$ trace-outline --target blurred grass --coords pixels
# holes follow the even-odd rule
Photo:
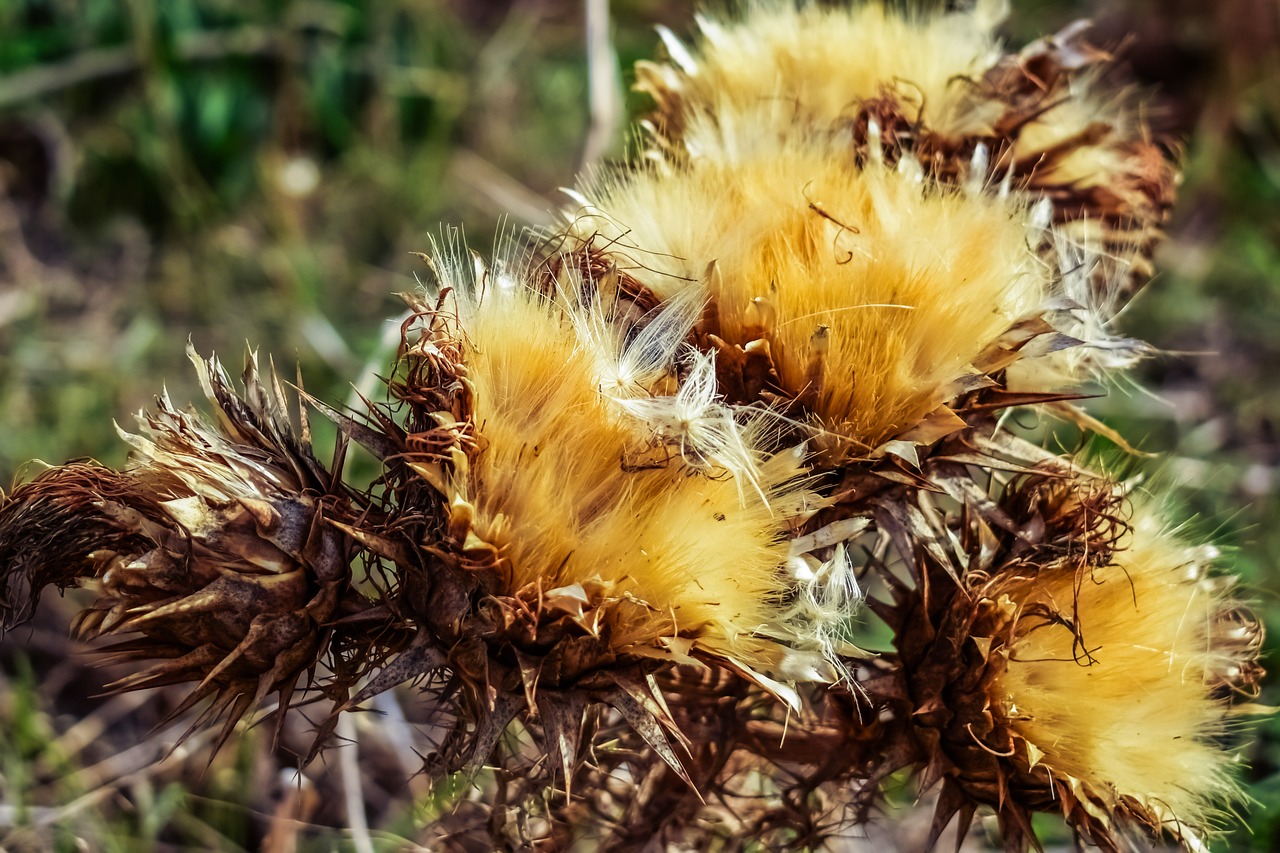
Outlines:
[[[465,223],[470,243],[485,252],[506,213],[517,222],[543,214],[580,167],[589,121],[582,5],[568,0],[532,2],[274,0],[256,4],[213,0],[0,0],[0,424],[0,472],[7,479],[35,457],[55,463],[80,455],[120,464],[125,448],[112,431],[165,385],[177,401],[199,396],[183,354],[188,335],[201,352],[217,351],[234,370],[247,342],[272,355],[287,376],[299,365],[310,390],[333,401],[347,398],[351,379],[381,368],[388,324],[400,309],[393,293],[415,287],[416,252],[444,225]],[[1280,393],[1280,47],[1280,15],[1268,0],[1232,0],[1216,6],[1131,0],[1097,8],[1102,38],[1116,44],[1131,32],[1134,72],[1145,86],[1162,82],[1166,106],[1151,117],[1188,139],[1188,174],[1157,279],[1125,316],[1125,330],[1174,353],[1150,363],[1137,378],[1146,390],[1110,395],[1096,409],[1133,441],[1165,452],[1162,467],[1196,488],[1184,492],[1186,512],[1227,545],[1275,637],[1280,636]],[[1,839],[7,849],[255,849],[298,808],[301,849],[355,849],[338,813],[306,811],[304,789],[284,786],[273,776],[281,764],[252,737],[201,772],[157,755],[152,770],[93,788],[82,771],[160,719],[159,711],[110,718],[108,740],[66,751],[67,733],[115,700],[89,701],[85,670],[57,663],[75,648],[40,634],[36,639],[57,651],[27,660],[5,646],[0,714]],[[1271,722],[1248,750],[1252,829],[1232,832],[1225,849],[1280,850],[1280,723]],[[686,31],[691,8],[676,0],[621,0],[612,4],[614,43],[623,69],[656,51],[655,22]],[[436,809],[461,795],[455,785],[429,801],[421,786],[387,792],[373,836],[379,849],[401,849]],[[1039,0],[1018,5],[1008,30],[1018,43],[1095,10],[1077,3]],[[86,796],[101,798],[73,815],[60,810]],[[1261,700],[1280,706],[1274,678]],[[329,803],[319,767],[313,781]]]
[[[581,10],[573,3],[515,4],[401,0],[373,5],[337,2],[237,3],[189,0],[94,2],[6,0],[0,6],[0,59],[0,416],[10,431],[0,450],[0,470],[12,471],[25,460],[91,455],[112,463],[123,457],[109,422],[141,407],[166,380],[177,398],[194,390],[181,353],[188,333],[202,352],[216,350],[235,366],[247,339],[289,365],[296,359],[315,390],[346,396],[345,384],[373,357],[386,320],[398,313],[394,292],[414,287],[411,251],[421,250],[444,223],[467,223],[469,239],[483,250],[504,214],[547,213],[556,187],[573,181],[587,125]],[[652,49],[649,21],[665,12],[658,3],[634,2],[614,8],[624,62]]]

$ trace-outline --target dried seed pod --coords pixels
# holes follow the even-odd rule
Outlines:
[[[738,403],[769,403],[788,408],[789,417],[810,423],[813,443],[828,465],[863,458],[932,417],[941,424],[944,406],[969,390],[994,384],[989,376],[1018,358],[1033,338],[1055,336],[1048,323],[1034,321],[1051,293],[1052,274],[1027,247],[1029,233],[1039,240],[1035,219],[1021,202],[927,185],[908,174],[877,167],[856,171],[823,146],[797,142],[779,158],[771,147],[740,146],[732,160],[698,160],[672,172],[647,167],[584,192],[590,202],[574,212],[560,243],[573,238],[581,255],[602,255],[660,305],[694,291],[704,293],[708,306],[692,330],[699,347],[716,352],[718,386]],[[953,431],[965,423],[952,416]]]
[[[1003,54],[992,33],[1004,11],[995,4],[978,4],[971,10],[931,16],[904,15],[870,2],[849,9],[776,2],[751,5],[739,19],[699,18],[700,38],[692,50],[664,32],[670,64],[640,63],[637,87],[653,96],[658,107],[646,123],[654,139],[653,157],[676,168],[702,160],[732,160],[747,148],[771,148],[781,159],[799,139],[845,152],[859,169],[873,164],[901,168],[942,184],[998,193],[1014,190],[1047,203],[1054,236],[1036,243],[1049,265],[1067,275],[1076,269],[1072,253],[1087,253],[1091,294],[1076,303],[1104,326],[1153,272],[1150,259],[1170,209],[1178,179],[1170,142],[1150,137],[1134,95],[1117,84],[1114,58],[1086,43],[1087,24],[1081,21],[1014,54]]]
[[[78,462],[48,469],[0,499],[0,564],[3,568],[3,596],[0,601],[3,628],[9,629],[29,621],[45,588],[56,585],[60,592],[97,573],[98,557],[109,558],[119,551],[140,553],[148,549],[151,541],[143,529],[122,528],[103,508],[127,501],[139,516],[162,524],[165,515],[157,497],[140,496],[129,477],[93,462]]]
[[[799,582],[787,571],[789,530],[818,506],[804,484],[801,451],[760,452],[754,428],[716,398],[708,357],[681,353],[692,311],[675,304],[632,334],[611,334],[601,302],[549,302],[501,264],[491,271],[458,249],[431,258],[443,290],[436,306],[417,303],[391,393],[405,408],[403,429],[383,420],[383,436],[395,445],[384,457],[399,519],[385,537],[365,527],[362,542],[390,556],[405,542],[396,561],[402,590],[395,607],[420,626],[424,651],[393,671],[398,680],[447,668],[463,701],[462,718],[479,721],[475,737],[464,737],[446,763],[486,760],[498,733],[519,713],[537,715],[556,770],[570,777],[585,709],[595,701],[616,708],[678,773],[685,773],[667,739],[673,724],[649,675],[660,666],[701,660],[756,680],[793,704],[799,702],[788,682],[835,677],[818,644],[791,642],[789,598]],[[673,396],[664,395],[670,372],[703,371]],[[374,690],[396,682],[375,678]]]
[[[1213,553],[1178,542],[1147,506],[1129,510],[1119,486],[1044,476],[1024,479],[999,499],[1007,529],[994,528],[974,514],[955,530],[939,520],[915,534],[914,585],[897,585],[892,601],[873,604],[893,628],[900,669],[895,677],[867,685],[873,699],[890,708],[900,727],[892,738],[912,744],[883,762],[877,778],[907,762],[919,765],[924,785],[942,782],[934,839],[958,812],[965,827],[980,803],[996,809],[1009,851],[1036,845],[1030,817],[1036,811],[1060,812],[1080,837],[1114,851],[1134,828],[1172,836],[1191,850],[1238,791],[1232,778],[1232,757],[1220,744],[1230,725],[1232,699],[1257,687],[1261,627],[1234,597],[1228,580],[1208,576]]]
[[[226,717],[222,741],[238,720],[273,691],[279,694],[282,720],[300,678],[323,658],[331,621],[350,590],[350,542],[326,521],[352,513],[353,497],[311,454],[308,435],[294,436],[277,381],[263,382],[253,357],[245,374],[245,398],[236,395],[216,359],[203,362],[190,353],[219,422],[216,430],[193,413],[176,410],[165,395],[152,413],[140,415],[141,434],[121,433],[135,450],[127,469],[119,473],[88,462],[54,468],[10,494],[0,509],[8,625],[28,616],[42,586],[94,579],[98,598],[75,619],[75,630],[83,639],[134,634],[141,636],[106,648],[110,659],[155,662],[113,686],[120,690],[192,681],[199,684],[174,712],[175,716],[208,696],[215,699],[201,720]],[[14,593],[24,585],[26,602],[13,603]]]
[[[831,132],[858,102],[877,97],[886,86],[901,92],[914,109],[912,120],[944,118],[950,123],[974,118],[949,112],[960,80],[978,78],[1001,59],[1001,51],[991,32],[1001,15],[992,7],[929,17],[906,16],[875,2],[839,7],[776,1],[748,4],[740,19],[698,15],[698,41],[691,49],[668,31],[660,30],[670,59],[667,63],[638,62],[636,88],[654,98],[656,108],[644,121],[660,150],[672,158],[714,156],[722,150],[716,139],[737,143],[756,135],[781,139]]]

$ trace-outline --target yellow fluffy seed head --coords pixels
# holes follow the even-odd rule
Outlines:
[[[947,137],[997,137],[1011,110],[1025,111],[1008,151],[988,152],[1008,162],[1036,163],[1036,184],[1125,191],[1113,185],[1116,175],[1132,181],[1134,143],[1146,141],[1131,94],[1100,82],[1098,71],[1080,71],[1109,61],[1108,55],[1076,42],[1087,26],[1082,24],[1028,47],[1023,56],[1005,54],[993,31],[1008,10],[1004,3],[980,3],[973,9],[940,15],[908,14],[870,1],[846,8],[770,0],[750,4],[742,14],[729,19],[699,18],[701,39],[692,51],[665,35],[673,58],[662,74],[656,66],[642,65],[639,88],[654,91],[660,111],[656,122],[680,130],[680,142],[696,158],[718,130],[739,141],[805,135],[834,130],[868,100],[887,97],[901,106],[905,122]],[[1072,74],[1069,85],[1055,78],[1041,83],[1055,89],[1052,100],[1027,106],[1004,100],[1027,95],[1003,89],[1019,62],[1033,62],[1050,51],[1058,51],[1053,74]],[[1043,152],[1065,148],[1064,156],[1043,157]]]
[[[621,401],[601,391],[600,349],[582,321],[520,286],[507,290],[493,289],[462,313],[465,373],[472,390],[476,447],[464,469],[456,470],[450,488],[455,517],[468,518],[472,536],[496,550],[504,595],[579,587],[595,610],[581,621],[617,654],[662,656],[664,649],[692,649],[782,677],[790,656],[780,645],[756,635],[784,617],[787,520],[802,512],[809,497],[796,479],[802,472],[799,452],[751,456],[756,482],[747,488],[725,467],[686,458],[647,422],[627,410],[641,392],[633,388]]]
[[[1050,273],[1028,248],[1029,212],[1015,200],[931,186],[907,171],[872,166],[859,172],[820,146],[796,142],[778,159],[740,150],[735,158],[696,161],[669,173],[654,169],[599,188],[571,226],[580,237],[610,248],[618,265],[663,300],[692,287],[705,287],[716,325],[702,327],[733,345],[766,342],[785,394],[802,401],[822,428],[841,437],[841,455],[864,453],[912,426],[952,396],[976,373],[971,363],[1017,320],[1036,311],[1049,294]]]
[[[1007,649],[1009,667],[993,688],[1013,731],[1039,753],[1039,763],[1058,780],[1066,780],[1086,808],[1097,817],[1136,807],[1174,835],[1205,827],[1236,792],[1231,770],[1232,756],[1214,742],[1227,731],[1225,687],[1247,682],[1259,638],[1255,625],[1239,615],[1228,584],[1206,576],[1209,554],[1173,539],[1150,511],[1140,509],[1112,564],[1081,576],[1065,568],[1040,572],[1036,578],[1006,587],[1005,592],[1022,613],[1016,638]],[[1069,614],[1074,599],[1080,641],[1069,627],[1034,615],[1041,606]]]
[[[1078,22],[1013,54],[1004,54],[992,31],[1006,11],[1003,3],[979,3],[972,10],[941,14],[915,14],[889,9],[874,1],[843,8],[772,0],[747,4],[738,16],[702,19],[696,45],[689,49],[665,33],[671,59],[667,65],[640,64],[637,87],[653,95],[656,107],[647,122],[653,144],[650,156],[674,163],[733,158],[744,148],[769,148],[780,158],[795,139],[814,141],[858,162],[915,158],[929,181],[1052,199],[1052,220],[1060,234],[1101,258],[1093,286],[1118,308],[1153,274],[1150,258],[1173,200],[1177,177],[1166,142],[1153,137],[1142,121],[1133,91],[1116,85],[1112,56],[1087,44],[1088,22]],[[1054,240],[1039,247],[1052,262]]]
[[[792,128],[827,127],[849,114],[858,101],[879,96],[887,88],[916,106],[916,117],[959,131],[999,114],[990,110],[987,115],[956,112],[957,94],[967,80],[978,79],[1002,54],[990,30],[1003,14],[994,4],[980,4],[977,10],[931,17],[907,16],[874,3],[845,8],[789,2],[755,2],[740,19],[699,18],[701,37],[697,51],[690,52],[667,37],[675,73],[643,63],[639,71],[639,87],[653,93],[660,107],[658,122],[678,131],[704,113],[754,126],[754,134],[786,134]],[[685,133],[683,140],[696,149],[698,135]],[[790,117],[776,121],[781,108]],[[670,104],[672,114],[664,114],[663,105]]]

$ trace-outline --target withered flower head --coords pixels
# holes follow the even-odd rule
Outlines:
[[[669,64],[639,63],[637,87],[653,96],[657,108],[647,121],[659,156],[677,159],[721,156],[754,139],[781,148],[796,137],[819,137],[850,152],[858,161],[906,162],[932,179],[951,184],[969,183],[1001,191],[1020,190],[1050,201],[1053,221],[1078,245],[1100,252],[1105,260],[1095,284],[1129,293],[1151,276],[1150,255],[1172,203],[1177,176],[1167,143],[1152,139],[1132,94],[1117,85],[1114,58],[1086,42],[1087,22],[1079,22],[1018,52],[1004,55],[993,32],[1006,10],[1005,3],[977,3],[969,10],[940,14],[909,14],[872,2],[837,8],[780,0],[748,4],[740,17],[699,17],[700,38],[691,49],[664,30]]]
[[[692,50],[664,31],[671,64],[639,66],[640,86],[656,100],[645,161],[586,181],[559,227],[491,267],[457,244],[429,258],[439,285],[431,298],[412,296],[387,402],[347,414],[299,393],[340,428],[337,453],[328,469],[313,458],[305,414],[296,436],[278,382],[249,366],[240,396],[215,360],[195,361],[217,425],[162,399],[127,440],[134,454],[123,472],[84,462],[54,468],[0,498],[0,613],[7,627],[29,618],[44,586],[94,585],[98,597],[75,621],[82,637],[134,635],[106,650],[114,659],[149,663],[117,688],[197,682],[175,715],[212,698],[203,720],[226,717],[222,735],[273,691],[286,711],[300,683],[334,700],[314,749],[321,749],[341,714],[395,685],[415,681],[435,699],[440,739],[427,770],[494,767],[489,808],[541,807],[551,836],[588,814],[607,845],[704,844],[715,819],[724,837],[812,847],[867,812],[887,776],[908,767],[940,791],[932,841],[958,813],[966,826],[979,805],[996,810],[1010,851],[1036,845],[1032,814],[1058,811],[1082,838],[1114,851],[1137,829],[1195,846],[1236,792],[1224,743],[1233,699],[1257,686],[1260,627],[1210,569],[1211,552],[1186,545],[1118,487],[1001,428],[996,417],[1010,406],[1064,403],[1147,352],[1110,325],[1142,280],[1176,180],[1164,145],[1149,140],[1131,99],[1108,86],[1109,57],[1083,43],[1080,26],[1007,56],[993,38],[999,3],[929,17],[858,5],[759,0],[735,18],[703,18]],[[858,658],[848,623],[866,580],[895,639],[891,654]],[[382,464],[377,481],[358,492],[339,479],[348,439],[362,443]],[[352,560],[363,561],[375,598],[352,588]],[[520,746],[496,748],[514,719]],[[477,833],[501,836],[499,813]]]
[[[1117,84],[1115,58],[1085,43],[1083,22],[1007,56],[992,33],[1005,11],[1003,4],[976,4],[972,10],[943,14],[907,14],[870,2],[845,8],[777,2],[748,4],[738,17],[699,17],[699,40],[689,48],[664,31],[669,64],[640,63],[637,86],[653,96],[657,108],[647,122],[655,144],[650,156],[667,174],[711,163],[738,165],[753,157],[768,165],[789,159],[798,144],[831,151],[847,170],[884,165],[938,184],[1041,202],[1037,214],[1046,228],[1029,238],[1053,281],[1043,308],[1046,321],[1062,334],[1037,341],[1039,359],[1020,362],[1011,381],[1023,391],[1063,388],[1127,367],[1147,353],[1147,348],[1111,333],[1106,325],[1152,273],[1150,260],[1179,182],[1168,143],[1152,139],[1133,94]],[[812,198],[853,229],[862,228],[834,187],[824,187]],[[623,203],[617,216],[637,232],[636,243],[647,248],[635,208]]]
[[[1102,83],[1111,58],[1083,44],[1079,26],[1015,55],[1003,55],[992,32],[1003,12],[992,4],[944,15],[907,15],[872,2],[844,8],[786,2],[749,3],[738,18],[699,18],[701,37],[692,49],[664,31],[670,65],[641,64],[639,85],[657,101],[650,125],[655,144],[643,164],[586,181],[558,231],[546,236],[543,289],[563,288],[564,270],[618,278],[618,291],[645,311],[696,290],[708,305],[692,332],[698,348],[716,353],[718,388],[735,404],[768,403],[806,427],[821,466],[841,467],[901,451],[914,460],[920,448],[975,424],[969,413],[1070,397],[1079,386],[1130,367],[1151,348],[1115,333],[1111,321],[1150,271],[1146,261],[1177,183],[1167,149],[1148,140],[1132,100]]]
[[[216,360],[202,361],[191,354],[219,423],[214,428],[194,413],[175,409],[166,394],[152,412],[139,415],[140,434],[120,433],[135,449],[127,468],[119,473],[88,462],[54,468],[15,490],[0,508],[0,537],[8,603],[7,626],[28,617],[41,588],[52,583],[64,588],[81,579],[96,587],[97,599],[76,618],[75,630],[83,639],[134,634],[139,637],[106,648],[110,659],[155,662],[113,686],[121,690],[191,681],[199,682],[174,715],[207,697],[215,697],[203,720],[227,716],[223,739],[240,717],[274,691],[286,709],[300,677],[322,657],[327,626],[350,582],[349,548],[343,535],[325,522],[327,508],[348,502],[340,484],[311,454],[308,435],[294,436],[277,381],[263,382],[253,358],[245,374],[246,397],[237,396]],[[12,600],[21,588],[26,601]]]
[[[653,97],[656,108],[644,123],[662,149],[674,156],[701,156],[710,140],[703,135],[714,126],[738,142],[757,136],[783,138],[831,130],[857,103],[877,97],[888,88],[912,107],[911,122],[973,123],[981,117],[952,114],[959,81],[979,77],[1002,57],[992,30],[1001,15],[995,4],[976,4],[985,8],[930,17],[909,16],[875,2],[836,6],[796,3],[792,0],[743,3],[741,16],[698,15],[698,40],[691,49],[668,30],[660,30],[670,61],[637,63],[637,88]]]
[[[956,539],[959,558],[948,561],[919,548],[916,587],[898,590],[893,606],[879,605],[896,631],[902,683],[899,712],[917,746],[925,784],[943,782],[934,835],[959,811],[966,825],[977,803],[996,809],[1010,851],[1036,844],[1029,817],[1035,811],[1060,812],[1074,830],[1094,844],[1114,851],[1134,828],[1169,835],[1193,850],[1237,792],[1223,738],[1229,731],[1232,700],[1256,687],[1261,628],[1233,595],[1229,580],[1208,575],[1214,552],[1180,542],[1146,505],[1130,509],[1118,486],[1035,475],[1009,490],[1000,502],[1002,530],[972,515]]]
[[[421,584],[420,596],[407,589],[400,600],[438,651],[422,657],[423,670],[447,666],[487,732],[496,731],[525,706],[557,729],[549,739],[578,734],[584,701],[604,701],[643,721],[666,720],[659,693],[646,676],[661,665],[701,662],[731,668],[797,704],[790,682],[833,677],[819,644],[788,643],[796,579],[788,570],[790,528],[818,505],[805,487],[800,448],[769,455],[758,448],[762,424],[743,418],[716,396],[711,359],[682,344],[697,309],[677,304],[622,333],[610,332],[607,305],[590,286],[579,288],[582,298],[549,300],[533,291],[515,268],[499,263],[492,271],[457,248],[431,258],[442,289],[436,305],[417,302],[391,392],[402,408],[402,429],[384,417],[381,427],[398,449],[385,457],[400,518],[424,520],[396,536],[366,536],[367,545],[389,554],[406,545],[424,554],[421,570],[400,556],[402,585]],[[482,761],[493,743],[480,742],[474,756]],[[681,390],[674,394],[676,372],[688,374]],[[577,702],[573,721],[559,710]],[[646,736],[664,748],[652,726]]]
[[[789,417],[811,424],[814,444],[832,463],[865,456],[930,419],[953,430],[964,424],[943,406],[967,391],[993,384],[986,374],[1005,366],[1029,339],[1052,331],[1036,318],[1052,292],[1051,272],[1027,246],[1042,235],[1033,212],[1018,200],[932,185],[883,165],[857,170],[824,146],[797,141],[783,152],[743,142],[731,157],[699,160],[672,171],[647,167],[585,191],[583,207],[571,212],[566,237],[574,251],[601,256],[649,302],[664,304],[695,290],[708,304],[693,330],[698,346],[715,352],[719,387],[729,398],[742,403],[764,402],[788,408]]]

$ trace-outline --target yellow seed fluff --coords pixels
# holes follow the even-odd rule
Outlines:
[[[1173,539],[1152,514],[1141,510],[1113,564],[1080,577],[1068,570],[1046,571],[1007,592],[1021,608],[1020,637],[1009,649],[1009,666],[997,687],[1014,731],[1044,754],[1041,763],[1057,778],[1081,784],[1086,801],[1112,812],[1124,797],[1137,802],[1177,833],[1181,824],[1202,828],[1218,804],[1232,797],[1231,756],[1213,741],[1224,733],[1224,700],[1213,695],[1215,688],[1238,675],[1238,667],[1247,665],[1243,639],[1232,635],[1246,630],[1228,618],[1236,606],[1223,583],[1205,577],[1204,554]],[[1041,622],[1034,611],[1041,604],[1069,613],[1073,596],[1080,628],[1080,643],[1065,624]]]
[[[842,157],[798,140],[780,157],[740,148],[734,157],[695,161],[671,172],[655,168],[588,192],[589,205],[575,214],[572,228],[580,238],[608,251],[619,266],[664,300],[691,286],[705,286],[719,327],[709,329],[731,344],[746,345],[757,337],[766,340],[785,393],[803,401],[821,427],[846,439],[845,453],[865,452],[909,428],[956,393],[959,383],[976,373],[970,364],[1017,320],[1036,311],[1050,292],[1051,274],[1028,248],[1028,214],[1017,201],[929,185],[908,172],[875,166],[857,172]]]
[[[498,549],[508,595],[532,585],[544,592],[579,584],[611,603],[601,609],[600,634],[616,652],[643,652],[662,638],[691,638],[701,650],[769,670],[779,656],[771,644],[752,635],[779,619],[785,587],[781,570],[786,557],[786,505],[804,499],[794,480],[800,472],[798,453],[785,453],[760,463],[758,489],[745,488],[726,472],[704,472],[682,459],[678,448],[655,445],[654,430],[601,392],[599,358],[563,313],[524,289],[491,293],[464,318],[466,375],[474,390],[474,419],[479,445],[456,496],[474,506],[473,532]]]
[[[663,172],[753,161],[773,167],[805,147],[825,152],[851,170],[883,161],[935,183],[1045,202],[1044,231],[1029,240],[1059,278],[1079,277],[1077,260],[1086,259],[1085,294],[1051,286],[1052,324],[1063,336],[1027,348],[1008,374],[1011,387],[1038,392],[1068,389],[1132,366],[1146,351],[1105,331],[1117,310],[1152,274],[1149,259],[1171,202],[1176,176],[1165,149],[1144,130],[1134,96],[1107,79],[1112,57],[1088,45],[1084,22],[1006,55],[993,32],[1006,8],[995,1],[948,14],[915,14],[872,1],[845,6],[757,0],[733,15],[700,17],[698,36],[690,48],[665,33],[670,62],[638,66],[638,87],[654,97],[649,157],[663,163]],[[1068,337],[1081,342],[1062,351]]]
[[[679,98],[686,108],[682,121],[692,120],[700,111],[708,111],[720,118],[758,119],[783,110],[791,115],[788,121],[765,121],[763,126],[775,133],[803,125],[827,126],[848,115],[858,102],[891,91],[916,107],[915,118],[952,130],[967,132],[971,126],[997,114],[961,113],[955,109],[968,80],[970,85],[998,60],[1002,52],[990,31],[1000,16],[984,9],[932,17],[907,16],[874,3],[846,8],[788,2],[760,2],[751,4],[741,21],[700,18],[702,39],[687,59],[672,57],[682,73],[677,80]]]
[[[978,8],[941,15],[912,15],[871,2],[844,8],[772,0],[751,4],[739,18],[700,18],[701,38],[686,58],[673,57],[673,68],[664,76],[648,65],[641,72],[642,87],[670,89],[672,114],[659,120],[680,128],[682,144],[694,158],[718,146],[717,134],[741,140],[807,135],[835,130],[868,100],[888,96],[901,106],[906,120],[948,137],[996,135],[1013,105],[1002,100],[999,85],[986,76],[1015,74],[1017,56],[1006,56],[993,32],[1004,12],[1002,3],[978,4]],[[1027,114],[1009,152],[989,152],[1013,162],[1046,159],[1048,171],[1038,166],[1040,182],[1072,187],[1108,186],[1113,175],[1127,175],[1129,151],[1116,148],[1117,142],[1142,139],[1130,95],[1097,83],[1097,72],[1074,75],[1069,96],[1023,107]],[[1072,47],[1072,56],[1091,63],[1106,56],[1088,47]],[[1064,159],[1043,158],[1042,153],[1063,144],[1075,149]],[[1092,134],[1094,142],[1074,148],[1072,141]],[[838,147],[842,138],[836,133],[831,140]],[[1073,30],[1062,43],[1079,35]]]

